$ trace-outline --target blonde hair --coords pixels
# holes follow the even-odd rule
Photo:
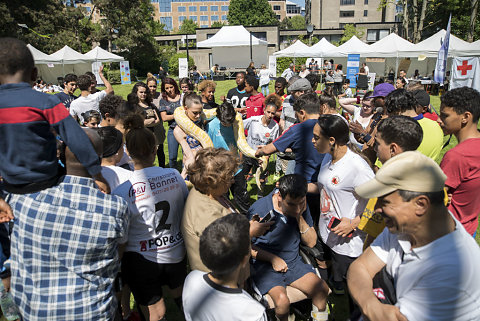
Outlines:
[[[198,86],[198,90],[201,92],[208,88],[212,88],[215,89],[216,87],[216,83],[214,81],[210,80],[203,80]]]

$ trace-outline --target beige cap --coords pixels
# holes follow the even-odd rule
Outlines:
[[[376,174],[375,178],[355,188],[356,193],[363,198],[371,198],[383,196],[398,190],[403,190],[415,192],[431,192],[442,191],[444,187],[446,176],[437,163],[430,158],[416,151],[409,151],[397,155],[387,161]]]

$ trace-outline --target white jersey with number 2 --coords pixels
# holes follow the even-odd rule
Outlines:
[[[135,170],[130,179],[114,190],[113,194],[121,196],[127,200],[131,215],[128,236],[126,251],[141,253],[147,260],[158,263],[178,263],[185,257],[185,248],[180,228],[184,206],[188,194],[188,190],[184,181],[177,170],[157,167],[149,167],[141,170]]]

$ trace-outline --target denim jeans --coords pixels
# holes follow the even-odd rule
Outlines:
[[[173,128],[169,128],[168,130],[167,137],[168,148],[169,160],[169,167],[172,168],[176,168],[179,144],[175,138],[173,132]]]
[[[292,160],[288,161],[288,163],[287,168],[285,174],[285,175],[294,174],[295,172],[295,167],[296,163],[295,160]]]
[[[269,95],[269,86],[268,84],[266,85],[261,86],[261,91],[262,93],[265,97]]]

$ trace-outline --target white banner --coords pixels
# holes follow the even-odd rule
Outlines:
[[[458,88],[465,86],[473,88],[480,91],[480,58],[476,57],[454,57],[453,60],[451,75],[450,89]]]
[[[271,75],[275,75],[273,76],[275,77],[277,73],[276,70],[276,56],[269,56],[269,69],[271,73]]]
[[[100,77],[99,74],[99,70],[102,64],[102,62],[93,62],[92,65],[92,72],[95,76],[96,78],[97,84],[103,84],[103,82]]]
[[[188,77],[188,62],[187,58],[179,58],[179,78],[183,78]]]

